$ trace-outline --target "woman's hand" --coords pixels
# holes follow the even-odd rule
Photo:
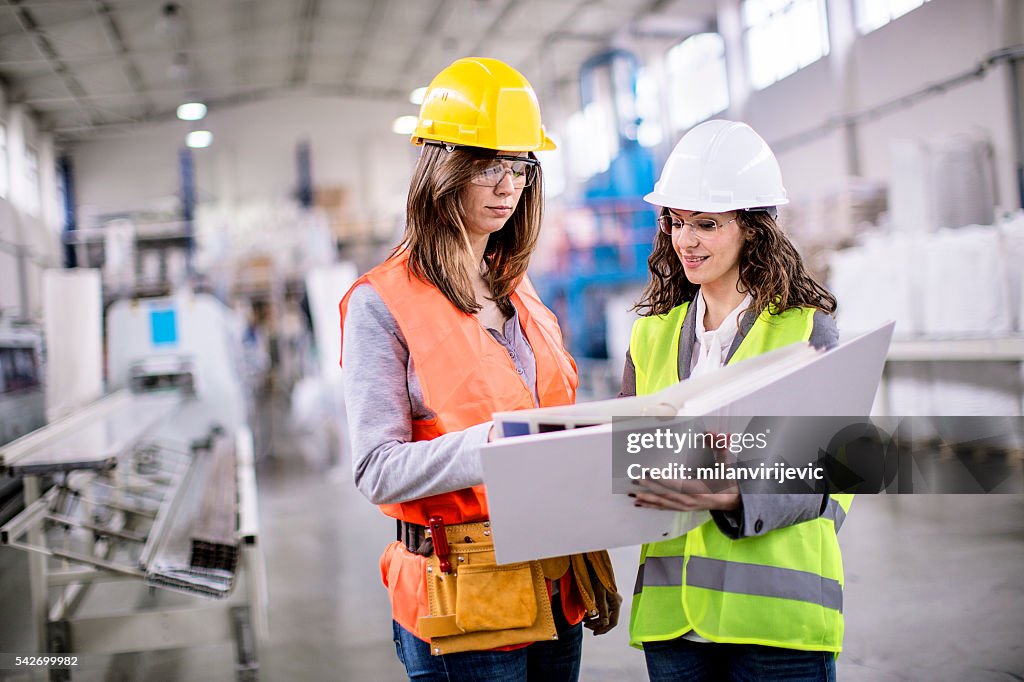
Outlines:
[[[708,482],[683,480],[674,481],[650,480],[634,480],[637,490],[629,495],[635,498],[635,505],[639,507],[673,511],[735,510],[741,508],[741,498],[738,487],[734,481],[723,485],[713,492],[709,492]]]

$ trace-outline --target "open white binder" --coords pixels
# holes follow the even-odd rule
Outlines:
[[[494,420],[503,438],[480,449],[498,563],[507,563],[643,543],[679,536],[709,519],[706,512],[678,513],[636,508],[628,496],[612,493],[612,416],[734,415],[739,416],[817,416],[868,415],[878,386],[894,326],[891,322],[823,353],[807,345],[793,345],[723,368],[716,373],[680,383],[648,396],[495,414]]]

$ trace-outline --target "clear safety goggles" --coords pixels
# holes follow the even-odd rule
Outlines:
[[[509,155],[497,154],[488,158],[489,164],[473,176],[470,183],[482,186],[495,187],[504,180],[506,174],[510,175],[514,188],[519,189],[529,186],[535,181],[540,165],[539,161],[531,158]],[[442,147],[449,153],[456,150],[464,151],[477,155],[489,155],[491,151],[473,147],[456,145],[448,143],[425,141],[426,145]]]
[[[658,220],[660,231],[671,237],[675,233],[681,231],[685,226],[689,227],[692,233],[699,239],[705,239],[714,238],[720,229],[739,219],[738,215],[731,220],[721,223],[711,218],[701,218],[685,221],[671,214],[666,213],[659,216]]]
[[[471,181],[473,184],[490,187],[495,187],[504,180],[506,174],[510,175],[514,188],[520,189],[531,185],[536,178],[539,161],[527,158],[502,155],[496,155],[493,163],[474,175]]]

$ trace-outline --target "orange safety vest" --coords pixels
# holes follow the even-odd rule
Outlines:
[[[408,267],[408,251],[402,251],[359,278],[340,301],[342,329],[351,292],[363,282],[371,284],[394,318],[405,339],[419,381],[425,405],[435,414],[433,419],[412,421],[412,441],[427,440],[491,420],[493,412],[534,408],[533,393],[520,376],[507,352],[474,317],[457,309],[436,287],[412,274]],[[573,404],[578,380],[576,365],[565,349],[555,315],[542,303],[526,276],[510,297],[536,358],[537,391],[541,407]],[[391,595],[394,619],[418,637],[417,618],[428,613],[425,557],[411,553],[400,543],[391,543],[381,558],[382,577]],[[379,507],[388,516],[424,526],[431,515],[441,515],[446,525],[485,520],[489,517],[484,485]],[[569,574],[561,582],[564,612],[570,623],[578,623],[586,612]]]

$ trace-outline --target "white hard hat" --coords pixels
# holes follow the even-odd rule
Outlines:
[[[672,151],[654,188],[643,200],[654,205],[682,210],[717,213],[734,210],[772,207],[788,203],[777,160],[766,142],[749,126],[743,123],[724,120],[713,120],[699,124],[686,133]]]

